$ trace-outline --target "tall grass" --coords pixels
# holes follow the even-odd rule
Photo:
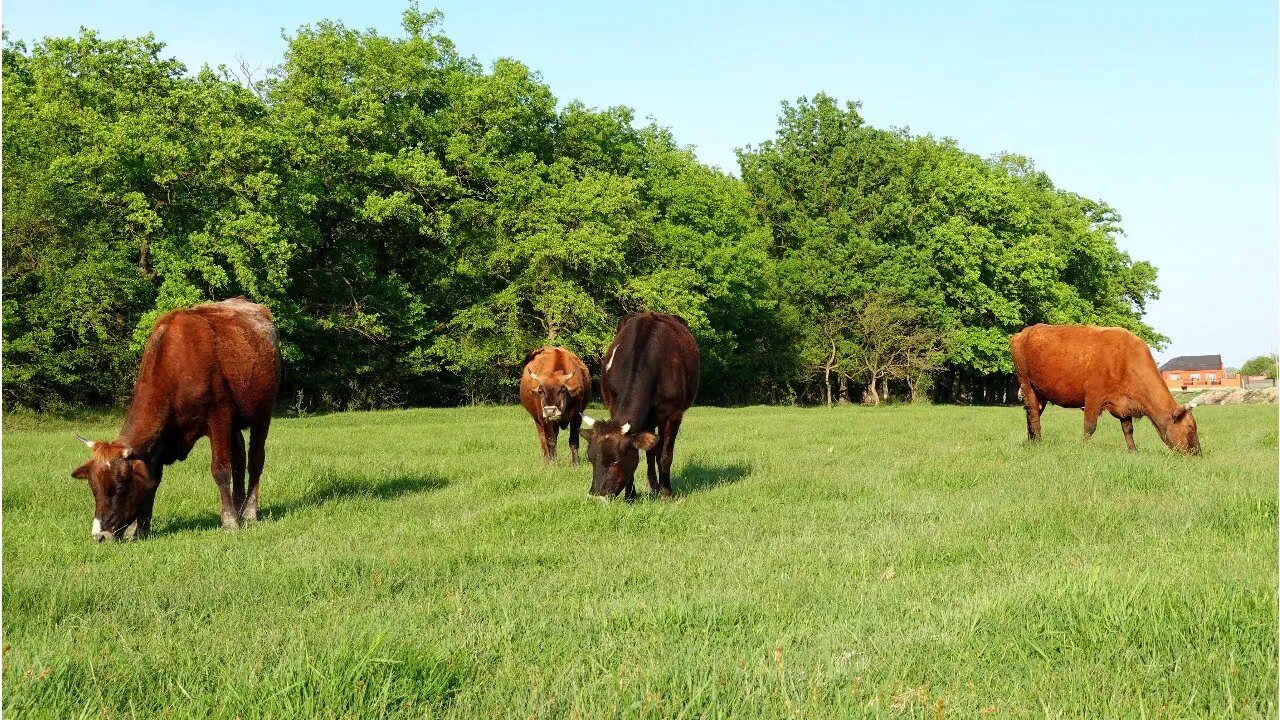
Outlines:
[[[588,499],[589,469],[568,467],[565,438],[559,466],[542,467],[531,423],[518,407],[352,413],[275,422],[262,489],[265,520],[234,534],[221,532],[206,443],[166,473],[149,541],[99,546],[88,540],[92,506],[88,488],[68,476],[85,454],[64,426],[25,422],[3,434],[3,543],[4,711],[13,717],[266,718],[297,717],[1277,717],[1277,418],[1274,406],[1198,408],[1204,456],[1195,460],[1168,452],[1145,421],[1136,431],[1140,453],[1126,453],[1117,422],[1106,417],[1092,442],[1081,442],[1079,411],[1049,410],[1043,444],[1028,445],[1020,409],[943,407],[693,409],[676,447],[675,502],[597,503]],[[101,420],[80,432],[110,439],[119,427]]]

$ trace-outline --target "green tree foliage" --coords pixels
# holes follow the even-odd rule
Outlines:
[[[275,179],[257,176],[256,151],[245,143],[263,119],[262,106],[251,93],[206,71],[187,78],[180,63],[160,58],[162,46],[153,39],[105,41],[87,30],[77,39],[49,39],[28,53],[22,45],[6,43],[4,51],[4,320],[6,400],[40,408],[67,402],[100,402],[118,395],[131,379],[142,342],[158,312],[206,298],[246,293],[266,299],[282,296],[287,279],[281,256],[285,240],[272,232],[270,220],[254,212],[252,194]]]
[[[1114,209],[1060,190],[1018,155],[982,160],[945,141],[867,127],[852,104],[842,108],[825,96],[784,105],[777,138],[742,152],[742,180],[703,165],[662,126],[637,124],[631,110],[559,102],[539,76],[517,60],[501,59],[487,67],[460,53],[439,30],[439,15],[410,7],[395,38],[326,21],[303,27],[289,39],[283,64],[262,81],[238,82],[224,69],[188,73],[153,37],[106,41],[90,31],[26,46],[6,40],[4,51],[4,401],[37,408],[116,401],[129,392],[141,346],[158,314],[193,303],[243,294],[273,309],[286,361],[286,403],[305,408],[348,408],[511,399],[525,351],[546,343],[567,346],[596,368],[621,314],[649,309],[677,313],[687,321],[703,349],[703,402],[817,400],[841,378],[869,383],[883,373],[857,369],[869,350],[859,322],[872,298],[893,297],[914,330],[938,344],[893,349],[915,369],[883,371],[916,384],[940,362],[985,372],[1007,370],[1007,336],[1027,322],[1102,322],[1130,327],[1152,342],[1161,338],[1141,322],[1144,302],[1155,295],[1155,269],[1116,250]]]
[[[985,160],[959,149],[952,141],[867,127],[853,102],[842,107],[827,95],[784,104],[776,138],[740,152],[743,177],[772,236],[769,253],[777,261],[783,298],[797,309],[805,328],[800,355],[811,372],[824,371],[842,355],[858,356],[856,316],[875,294],[891,293],[913,307],[947,338],[944,362],[981,373],[1009,372],[1008,336],[1034,322],[1109,324],[1128,327],[1153,344],[1165,339],[1141,321],[1147,300],[1157,296],[1153,266],[1133,261],[1116,247],[1119,217],[1110,207],[1055,188],[1026,158],[1008,154]],[[861,381],[872,382],[879,374],[862,364]]]
[[[1280,360],[1280,356],[1274,353],[1269,355],[1261,355],[1250,359],[1243,364],[1238,373],[1243,376],[1251,376],[1264,375],[1268,378],[1276,379],[1277,373],[1277,364]]]

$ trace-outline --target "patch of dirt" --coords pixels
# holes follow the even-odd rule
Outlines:
[[[1195,398],[1197,405],[1226,405],[1249,404],[1277,404],[1280,393],[1280,388],[1272,387],[1253,390],[1237,389],[1227,389],[1211,390],[1200,395]]]

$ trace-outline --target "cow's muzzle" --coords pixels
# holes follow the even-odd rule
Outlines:
[[[551,421],[559,420],[561,416],[561,412],[559,408],[555,406],[543,406],[542,411],[544,420],[553,420]]]

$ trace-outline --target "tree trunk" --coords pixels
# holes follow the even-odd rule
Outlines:
[[[140,274],[144,277],[151,277],[149,261],[149,246],[147,238],[144,235],[140,240],[140,248],[138,266]]]
[[[832,397],[830,377],[831,375],[831,367],[827,365],[824,369],[824,386],[826,401],[826,405],[828,408],[832,407]]]
[[[879,397],[877,393],[876,387],[878,379],[873,375],[864,392],[864,404],[877,405],[879,404]]]
[[[881,392],[880,394],[884,402],[889,402],[890,398],[889,385],[887,376],[881,379]]]

